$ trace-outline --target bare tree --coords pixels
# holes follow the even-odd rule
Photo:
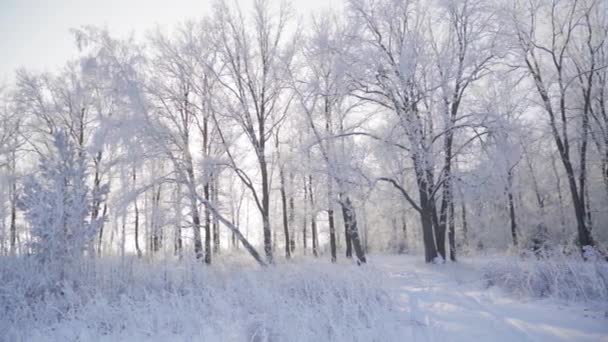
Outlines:
[[[577,1],[543,1],[516,2],[513,12],[513,27],[519,50],[519,56],[532,80],[547,118],[552,136],[565,171],[577,225],[578,240],[581,248],[595,245],[587,212],[587,163],[589,128],[591,113],[591,95],[594,84],[596,43],[593,38],[594,31],[589,19],[592,13],[599,9],[597,2]],[[576,158],[573,154],[573,141],[578,143]],[[579,42],[586,42],[586,48],[580,48]],[[547,22],[540,20],[541,16],[546,16]]]
[[[217,2],[214,20],[211,28],[214,32],[214,47],[218,53],[218,62],[215,68],[215,76],[220,85],[223,101],[215,107],[216,116],[230,119],[238,126],[250,145],[256,158],[261,185],[257,186],[250,173],[238,165],[232,152],[227,153],[232,168],[251,193],[262,218],[264,249],[267,261],[273,263],[272,242],[270,220],[270,172],[267,151],[271,146],[267,144],[273,136],[277,126],[283,121],[289,107],[290,99],[286,86],[293,55],[293,36],[289,34],[287,26],[290,15],[289,8],[282,3],[275,16],[268,1],[256,0],[251,17],[245,18],[240,7],[233,8],[224,2]],[[253,30],[249,30],[247,19],[250,19]]]

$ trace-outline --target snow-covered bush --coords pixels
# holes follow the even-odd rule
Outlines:
[[[11,341],[169,341],[329,341],[398,341],[408,327],[386,287],[387,275],[368,266],[334,265],[323,262],[307,262],[279,265],[265,269],[231,265],[206,268],[195,262],[170,262],[155,264],[133,258],[122,261],[118,259],[89,260],[70,270],[69,277],[79,277],[78,286],[67,286],[62,293],[52,293],[32,299],[28,296],[29,288],[37,285],[30,267],[32,263],[24,259],[8,259],[0,267],[0,328]]]
[[[87,176],[85,160],[85,151],[77,149],[64,133],[56,132],[53,137],[52,145],[48,154],[41,158],[37,174],[26,177],[24,184],[24,192],[20,199],[19,206],[24,211],[25,217],[31,228],[32,240],[30,247],[33,253],[33,257],[42,265],[41,271],[46,271],[50,277],[61,277],[52,281],[63,281],[65,273],[63,269],[66,265],[79,259],[87,245],[94,239],[98,222],[90,222],[91,194],[86,183]]]
[[[20,202],[20,208],[25,211],[25,216],[30,225],[33,238],[31,246],[36,258],[42,262],[58,261],[63,262],[81,252],[84,245],[93,237],[91,226],[86,220],[89,212],[88,189],[85,183],[86,175],[84,159],[69,142],[64,134],[58,133],[54,135],[53,153],[40,159],[39,175],[31,175],[25,180],[24,193]]]
[[[554,297],[566,300],[575,300],[594,301],[599,300],[608,301],[608,263],[600,257],[584,261],[578,253],[567,255],[560,251],[546,251],[539,255],[523,255],[518,258],[514,257],[492,261],[484,268],[484,279],[487,286],[497,286],[514,295],[525,297]]]

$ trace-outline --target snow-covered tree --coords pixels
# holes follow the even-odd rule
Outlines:
[[[20,199],[20,207],[25,213],[25,218],[30,225],[33,238],[31,247],[35,256],[40,262],[53,264],[61,267],[76,260],[85,253],[90,246],[96,235],[101,220],[91,220],[92,203],[94,199],[105,195],[106,188],[100,188],[99,193],[93,195],[86,183],[87,175],[85,160],[85,151],[77,148],[62,131],[57,131],[53,136],[52,145],[49,149],[48,153],[41,157],[37,173],[29,176],[25,179],[23,194]]]

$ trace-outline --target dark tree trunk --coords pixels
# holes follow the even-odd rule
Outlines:
[[[294,233],[290,235],[290,249],[292,254],[295,252],[296,244],[295,228],[292,228],[295,226],[295,206],[293,194],[291,194],[289,200],[289,226],[293,229],[294,229]],[[292,183],[292,189],[293,187],[293,181]]]
[[[99,238],[98,245],[98,256],[102,256],[102,248],[103,234],[105,226],[105,221],[107,213],[107,203],[104,203],[102,214],[102,219],[100,224],[99,233],[98,240]]]
[[[213,247],[213,254],[219,254],[220,250],[220,245],[221,243],[220,238],[219,223],[215,216],[212,220]],[[211,190],[212,204],[219,208],[219,186],[217,177],[214,173],[211,178],[212,180],[211,182],[212,186]]]
[[[449,205],[448,222],[448,237],[450,257],[450,261],[456,261],[456,254],[455,231],[455,217],[454,202],[455,201],[451,200]]]
[[[190,204],[190,208],[192,217],[192,222],[194,233],[194,251],[196,259],[199,260],[203,258],[203,250],[201,234],[200,230],[201,226],[199,213],[199,209],[197,203],[196,197],[193,189],[189,189]],[[189,188],[193,186],[192,184],[189,184]],[[207,258],[205,258],[204,262],[207,262]]]
[[[356,227],[356,220],[352,222],[353,217],[349,216],[350,214],[349,208],[347,208],[347,203],[344,202],[347,200],[350,201],[348,198],[344,200],[341,199],[345,196],[341,193],[339,196],[341,200],[340,202],[343,218],[345,230],[344,229],[345,234],[346,254],[345,252],[347,258],[352,258],[352,241],[351,237],[352,235],[351,233],[353,222]]]
[[[211,220],[210,211],[205,206],[205,222],[204,227],[205,233],[204,242],[205,246],[204,255],[204,260],[206,264],[210,264],[212,256],[211,245]],[[203,196],[206,201],[211,202],[210,190],[210,183],[209,179],[205,179],[205,182],[203,186]]]
[[[336,242],[335,226],[334,219],[334,210],[330,208],[329,210],[328,208],[328,222],[329,226],[330,244],[331,261],[335,263],[337,261]],[[316,231],[316,226],[315,229]]]
[[[340,201],[346,229],[346,235],[347,241],[349,241],[354,249],[359,263],[366,263],[365,251],[363,249],[357,226],[357,221],[355,211],[351,201],[349,197],[342,194],[340,194]]]
[[[347,258],[352,258],[352,246],[351,235],[350,230],[352,229],[351,224],[351,222],[349,222],[349,218],[347,217],[348,213],[348,210],[345,204],[341,202],[341,208],[343,216],[344,226],[345,230],[344,231],[346,250],[345,254]],[[354,222],[355,224],[356,226],[356,222]]]
[[[142,252],[139,243],[139,210],[137,202],[137,198],[135,198],[134,201],[135,220],[134,222],[135,240],[135,244],[137,255],[140,259],[142,255]],[[135,189],[136,185],[136,170],[134,167],[133,172],[133,186]],[[123,235],[124,233],[124,222],[123,224]]]
[[[269,178],[266,161],[264,157],[260,157],[260,162],[262,181],[262,210],[263,228],[263,232],[264,250],[267,262],[271,265],[273,262],[272,237],[272,234],[270,222],[270,203],[269,182]],[[263,156],[264,151],[263,147],[259,153]]]
[[[434,202],[430,202],[429,207],[431,219],[434,229],[434,233],[435,243],[436,249],[440,257],[444,260],[446,260],[446,251],[445,247],[446,233],[446,223],[441,221],[443,220],[437,216],[437,208]]]
[[[312,189],[312,177],[313,176],[309,175],[309,193],[311,209],[311,223],[312,245],[312,251],[314,256],[318,258],[318,236],[316,220],[316,214],[314,196]],[[333,223],[333,212],[331,216],[331,220]]]
[[[291,258],[290,238],[289,231],[287,199],[285,188],[285,179],[283,167],[279,166],[280,190],[282,210],[282,217],[284,230],[285,246],[285,255],[287,259]]]
[[[425,176],[417,174],[420,203],[420,211],[419,211],[423,236],[423,240],[425,252],[425,260],[427,263],[434,262],[437,257],[437,249],[435,243],[433,224],[434,219],[434,205],[428,194],[428,188]]]
[[[461,213],[462,225],[463,241],[464,245],[468,245],[468,231],[467,212],[466,205],[463,199],[461,206]]]
[[[182,255],[183,245],[181,231],[181,215],[182,211],[181,202],[181,187],[178,183],[175,188],[175,206],[176,218],[175,223],[174,246],[174,255],[181,259]]]
[[[513,244],[514,246],[518,246],[518,240],[517,227],[515,210],[514,199],[512,188],[513,176],[512,170],[509,170],[507,176],[507,191],[508,203],[510,222],[511,232]]]
[[[403,241],[400,247],[399,253],[405,253],[407,252],[409,248],[408,243],[408,239],[407,222],[405,214],[403,214],[401,218],[403,236],[402,237]]]

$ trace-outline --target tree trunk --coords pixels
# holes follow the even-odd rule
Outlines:
[[[435,242],[436,249],[440,257],[444,260],[446,260],[446,251],[445,247],[446,233],[446,223],[441,221],[443,220],[438,217],[436,204],[431,200],[429,202],[429,206],[431,221],[433,225]]]
[[[308,191],[306,181],[306,177],[303,178],[304,182],[304,190],[303,213],[302,218],[303,222],[302,229],[302,238],[303,254],[306,255],[307,251],[307,218],[308,212],[307,208],[308,204]]]
[[[514,202],[514,198],[512,190],[512,186],[513,176],[512,170],[509,170],[507,176],[507,192],[509,212],[512,241],[514,246],[518,246],[518,241],[517,226],[516,219]]]
[[[462,225],[463,241],[464,245],[468,245],[468,230],[467,213],[466,205],[463,198],[463,200],[461,204],[461,213]]]
[[[418,186],[420,202],[420,211],[419,211],[423,236],[423,241],[425,252],[425,260],[427,263],[434,262],[438,255],[435,243],[433,224],[434,206],[429,198],[426,180],[425,180],[423,175],[417,174],[418,182]]]
[[[282,217],[284,230],[285,246],[285,257],[289,260],[291,257],[290,238],[289,231],[287,199],[285,188],[285,179],[283,167],[282,165],[279,165],[280,190],[282,209]]]
[[[161,250],[162,244],[162,237],[161,228],[159,224],[159,217],[160,203],[161,189],[162,185],[159,184],[155,192],[153,187],[152,200],[152,218],[150,227],[152,235],[151,238],[151,249],[152,253],[156,253]]]
[[[366,263],[365,251],[363,249],[357,226],[357,223],[355,211],[351,201],[349,197],[342,194],[340,196],[340,201],[342,208],[346,229],[346,233],[347,241],[351,242],[354,249],[359,263]]]
[[[313,176],[309,175],[309,193],[311,209],[311,223],[312,245],[312,251],[314,256],[318,258],[318,237],[316,219],[316,214],[314,196],[312,189],[312,177]],[[330,220],[330,222],[333,226],[333,212],[328,212],[328,217]]]
[[[102,248],[103,234],[105,226],[105,221],[107,213],[107,201],[104,205],[102,212],[102,219],[100,225],[98,239],[99,237],[98,246],[98,256],[100,256],[101,258],[102,252]]]
[[[347,217],[348,213],[348,209],[346,207],[344,203],[341,203],[341,207],[342,211],[345,230],[344,231],[346,250],[345,254],[348,259],[352,258],[352,244],[350,230],[353,228],[350,225],[349,219]]]
[[[289,225],[294,231],[290,236],[290,248],[292,255],[295,251],[296,245],[296,239],[295,228],[293,228],[295,225],[295,206],[293,193],[291,193],[289,199],[289,218],[288,216]],[[293,189],[293,180],[292,178],[291,185],[291,189]],[[294,176],[290,176],[291,178]]]
[[[331,262],[334,263],[337,261],[336,240],[333,204],[333,197],[332,184],[331,175],[328,178],[328,218],[329,230],[330,242]],[[311,197],[312,195],[312,188],[311,190]],[[312,184],[312,179],[311,182]]]
[[[557,169],[556,165],[556,161],[554,156],[552,153],[551,158],[552,169],[556,180],[556,187],[558,198],[560,218],[560,222],[563,230],[567,229],[566,228],[566,220],[564,212],[564,208],[565,208],[562,191],[561,184],[561,178]]]
[[[191,214],[192,218],[192,223],[194,232],[194,251],[196,259],[199,260],[203,258],[203,249],[200,229],[201,227],[200,220],[199,211],[196,198],[196,194],[192,188],[193,186],[192,184],[188,184],[189,189],[190,205]],[[205,258],[205,263],[210,263],[210,259]]]
[[[260,161],[261,172],[262,182],[262,210],[263,230],[263,234],[264,250],[267,262],[271,265],[273,263],[272,234],[270,222],[270,200],[269,177],[267,168],[267,164],[264,155],[264,150],[263,147],[259,153],[261,154]]]
[[[100,190],[101,182],[100,170],[99,168],[102,157],[102,153],[100,150],[97,154],[93,160],[95,169],[93,185],[93,199],[91,215],[91,223],[95,222],[98,218],[101,204]],[[101,256],[101,251],[103,231],[103,226],[100,226],[99,231],[98,251],[98,255]]]
[[[455,217],[454,202],[452,198],[449,205],[448,222],[448,237],[450,257],[450,261],[456,261],[456,254],[455,231]]]
[[[10,210],[10,251],[11,255],[16,255],[17,228],[16,227],[16,209],[17,196],[16,182],[13,178],[11,186],[11,196],[10,194],[11,199]]]
[[[175,222],[174,245],[174,255],[181,259],[182,257],[183,244],[181,230],[182,215],[181,192],[181,185],[176,183],[175,192],[175,209],[176,215]]]
[[[212,220],[213,245],[213,254],[219,254],[221,241],[220,240],[220,234],[218,220],[214,217]],[[211,183],[212,185],[211,192],[212,202],[216,207],[219,206],[219,186],[217,177],[214,173],[211,178],[212,179]]]
[[[211,252],[212,254],[211,247],[211,218],[209,210],[205,206],[205,220],[204,227],[205,233],[204,242],[205,246],[204,255],[204,260],[206,264],[211,264]],[[211,203],[210,186],[211,188],[209,179],[205,179],[205,182],[203,186],[203,195],[205,200]]]
[[[135,245],[138,258],[141,258],[142,254],[141,247],[140,249],[139,242],[139,211],[137,202],[137,198],[134,199],[134,200],[135,222],[134,220],[135,240]],[[134,167],[133,171],[133,175],[132,177],[133,183],[133,187],[135,190],[136,186],[136,181],[137,177],[136,174],[136,170]],[[123,235],[124,233],[124,222],[123,224]]]
[[[10,199],[10,234],[9,238],[10,240],[10,255],[16,255],[17,239],[16,215],[17,205],[17,185],[15,177],[16,177],[16,158],[15,153],[16,152],[12,151],[10,164],[11,170]]]

